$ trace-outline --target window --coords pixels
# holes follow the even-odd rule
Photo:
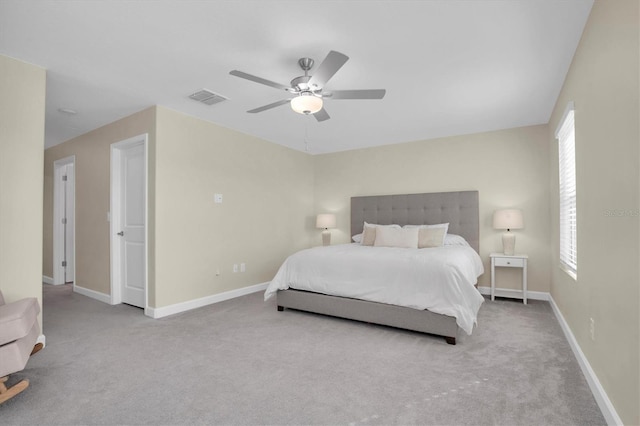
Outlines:
[[[577,232],[576,177],[575,150],[575,137],[574,106],[573,102],[569,102],[564,115],[556,132],[556,137],[558,141],[559,163],[559,176],[560,234],[560,261],[562,268],[575,278],[577,277]]]

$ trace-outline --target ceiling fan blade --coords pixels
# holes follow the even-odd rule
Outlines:
[[[320,122],[330,119],[330,117],[326,110],[323,108],[317,112],[313,114],[317,121]]]
[[[348,61],[349,57],[341,53],[331,50],[327,56],[314,73],[308,83],[311,86],[324,87],[325,85],[342,66]]]
[[[242,78],[278,89],[285,90],[289,90],[291,86],[287,86],[268,80],[240,71],[236,70],[232,70],[229,74]]]
[[[270,109],[286,104],[290,102],[290,99],[284,99],[279,101],[260,107],[247,111],[249,113],[257,113]]]
[[[386,93],[386,89],[372,89],[368,90],[336,90],[322,95],[332,99],[382,99]]]

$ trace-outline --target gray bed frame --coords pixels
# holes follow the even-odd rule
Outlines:
[[[479,202],[478,191],[460,191],[452,192],[351,197],[351,236],[362,232],[364,222],[379,224],[420,225],[426,224],[449,223],[449,233],[462,235],[475,250],[479,253]],[[383,325],[443,336],[447,343],[455,345],[458,328],[454,317],[416,309],[291,289],[277,291],[277,303],[279,312],[288,308]]]

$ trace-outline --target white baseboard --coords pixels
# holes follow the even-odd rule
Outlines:
[[[55,285],[54,284],[53,278],[49,277],[45,275],[43,275],[42,278],[43,283],[51,285]]]
[[[209,305],[249,294],[265,290],[268,286],[268,282],[246,287],[196,299],[159,308],[147,308],[144,314],[155,319],[164,317]]]
[[[551,295],[549,295],[549,301],[553,311],[578,362],[599,407],[608,425],[623,425],[622,421],[618,415],[613,405],[599,381],[595,373],[591,367],[586,357],[582,351],[570,328]]]
[[[523,292],[520,290],[509,289],[505,289],[495,288],[495,296],[499,297],[512,298],[523,299]],[[533,300],[538,300],[549,301],[550,294],[546,292],[531,291],[527,291],[527,298]],[[486,295],[491,295],[491,287],[477,287],[481,294]]]
[[[73,289],[76,293],[98,300],[104,303],[111,304],[111,296],[107,294],[75,285]]]

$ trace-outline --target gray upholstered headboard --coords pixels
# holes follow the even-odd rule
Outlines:
[[[479,253],[479,198],[478,191],[461,191],[457,192],[451,192],[351,197],[351,236],[362,232],[364,222],[378,224],[419,225],[428,224],[449,223],[449,233],[460,235]]]

